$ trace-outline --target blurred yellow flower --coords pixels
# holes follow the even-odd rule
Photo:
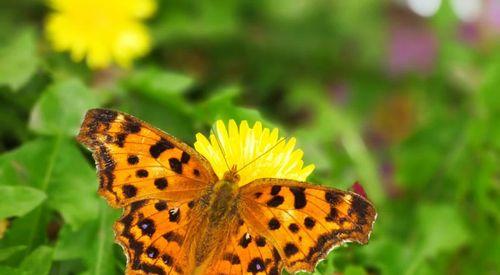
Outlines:
[[[145,55],[149,50],[151,43],[147,28],[141,21],[152,15],[156,9],[156,2],[151,0],[48,0],[53,12],[49,14],[45,26],[46,34],[56,51],[69,51],[73,60],[78,62],[85,58],[90,68],[106,68],[113,62],[125,68],[131,65],[133,59]]]
[[[7,219],[4,219],[0,220],[0,239],[2,239],[7,230],[9,226],[9,221]]]
[[[251,129],[246,121],[242,121],[238,127],[234,120],[230,120],[227,129],[223,121],[217,120],[215,130],[218,140],[212,132],[208,139],[202,134],[198,132],[194,145],[195,149],[209,161],[218,177],[222,179],[229,166],[230,168],[234,166],[238,169],[245,168],[238,172],[240,178],[239,185],[243,185],[260,178],[279,178],[305,181],[307,177],[314,169],[314,165],[309,165],[303,168],[302,150],[294,150],[296,142],[295,138],[291,138],[287,141],[279,137],[278,129],[263,128],[261,122],[256,122]],[[224,155],[227,162],[227,166],[224,159]],[[261,156],[256,162],[255,159]]]

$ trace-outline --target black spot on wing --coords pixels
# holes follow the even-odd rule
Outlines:
[[[161,256],[163,257],[161,257],[163,262],[168,266],[172,266],[173,264],[173,259],[170,255],[165,253],[165,254]]]
[[[304,220],[304,224],[307,229],[311,229],[314,228],[316,221],[311,217],[306,217]]]
[[[136,176],[139,178],[144,178],[148,177],[148,173],[149,174],[147,170],[144,169],[140,169],[136,171]]]
[[[133,165],[137,164],[139,161],[139,160],[138,156],[134,155],[129,155],[131,156],[128,156],[127,160],[128,164]]]
[[[158,249],[154,248],[156,247],[151,246],[147,248],[145,252],[148,257],[154,259],[158,256]]]
[[[157,189],[162,190],[163,190],[168,186],[168,182],[166,178],[157,178],[156,180],[155,178],[154,185],[155,185]]]
[[[177,222],[181,219],[180,218],[181,213],[179,208],[174,208],[176,209],[170,209],[169,212],[169,221],[172,222]]]
[[[281,225],[279,221],[275,218],[272,218],[268,223],[268,228],[271,230],[275,230],[279,229]]]
[[[291,243],[287,243],[284,248],[285,256],[288,258],[298,253],[298,248],[295,244]]]
[[[338,210],[334,207],[336,206],[331,205],[330,207],[330,211],[329,212],[325,218],[326,221],[330,222],[334,222],[338,220],[339,216]]]
[[[238,255],[231,253],[226,253],[225,255],[224,253],[223,259],[230,262],[233,265],[238,265],[242,262],[241,261]]]
[[[150,153],[153,158],[157,158],[166,150],[174,148],[174,145],[170,142],[162,138],[158,141],[158,142],[151,146],[149,150]]]
[[[197,177],[201,176],[200,175],[200,171],[198,169],[194,169],[193,172],[193,174]]]
[[[155,225],[152,219],[145,219],[143,220],[136,225],[140,228],[140,229],[144,235],[147,235],[151,237],[154,233],[156,229],[155,230]]]
[[[115,142],[119,147],[123,148],[124,146],[124,145],[127,135],[126,133],[119,133],[116,135]]]
[[[116,111],[104,109],[95,109],[90,111],[93,113],[93,117],[96,121],[101,123],[108,124],[112,122],[116,119],[118,113]]]
[[[343,201],[343,194],[339,192],[333,191],[329,191],[325,192],[325,200],[329,203],[333,205],[336,205]]]
[[[269,193],[273,196],[278,195],[281,189],[281,186],[277,185],[273,185],[271,189],[271,193]]]
[[[288,227],[291,232],[293,233],[297,233],[299,230],[299,226],[297,224],[293,223],[291,223]]]
[[[181,158],[180,162],[181,160],[181,163],[185,164],[189,162],[190,158],[190,155],[188,153],[184,152],[182,152]]]
[[[250,244],[252,240],[252,236],[250,234],[246,233],[240,238],[239,244],[241,247],[246,248],[247,248],[249,244]]]
[[[138,122],[130,119],[126,119],[125,123],[123,126],[123,130],[127,133],[139,133],[141,129],[141,124]]]
[[[145,263],[141,263],[140,268],[141,266],[141,270],[143,270],[146,274],[150,274],[165,275],[166,274],[164,270],[160,267],[159,266]]]
[[[247,272],[250,272],[254,274],[264,271],[266,267],[265,268],[265,264],[262,259],[263,258],[253,258],[248,265]]]
[[[365,200],[358,196],[352,196],[351,203],[351,207],[349,208],[348,213],[350,216],[354,215],[357,217],[360,224],[366,224],[367,213],[370,206]]]
[[[266,239],[264,237],[260,236],[258,236],[255,241],[258,247],[262,247],[266,246]]]
[[[170,158],[169,160],[169,164],[172,171],[176,172],[178,174],[182,174],[182,164],[180,160],[176,158]]]
[[[131,185],[123,185],[122,190],[125,197],[129,198],[134,197],[137,193],[137,188],[135,186]]]
[[[284,201],[284,197],[279,195],[275,196],[273,196],[268,202],[267,200],[267,205],[271,207],[277,207],[283,203]]]
[[[163,201],[158,201],[160,202],[155,203],[155,205],[154,205],[156,210],[158,211],[162,211],[168,208],[167,203]]]
[[[305,194],[305,188],[301,187],[289,187],[290,191],[293,193],[294,197],[294,208],[297,209],[301,209],[305,207],[307,203],[307,202]]]

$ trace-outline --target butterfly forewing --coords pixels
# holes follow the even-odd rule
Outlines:
[[[201,211],[194,213],[201,194],[205,193],[218,179],[208,162],[192,148],[169,135],[129,115],[111,110],[94,109],[87,112],[77,139],[92,151],[98,170],[100,180],[99,193],[114,207],[124,207],[124,214],[114,225],[117,242],[123,247],[128,259],[126,274],[184,274],[194,267],[189,257],[196,235],[191,231],[200,221]]]
[[[325,257],[331,249],[345,242],[367,243],[376,215],[375,209],[366,199],[354,193],[312,185],[306,183],[280,179],[260,179],[242,187],[240,191],[242,199],[240,211],[244,221],[257,233],[267,238],[279,252],[287,270],[291,272],[302,270],[312,271],[319,260]]]
[[[183,198],[187,199],[200,193],[204,188],[217,181],[217,177],[208,162],[192,148],[169,135],[129,115],[117,111],[102,109],[88,110],[77,139],[92,151],[97,164],[100,180],[99,193],[106,198],[112,206],[119,207],[145,198],[178,199]]]

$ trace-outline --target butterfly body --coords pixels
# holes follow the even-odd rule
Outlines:
[[[126,274],[223,274],[227,275],[248,274],[260,274],[277,275],[285,268],[292,273],[301,270],[313,271],[317,262],[325,257],[331,249],[346,242],[367,243],[376,215],[375,209],[368,200],[354,193],[287,179],[264,178],[241,184],[236,167],[231,168],[219,178],[205,158],[191,147],[171,136],[129,115],[117,111],[102,109],[88,110],[77,139],[91,150],[96,161],[100,181],[99,192],[113,207],[125,209],[114,227],[116,240],[123,248],[127,257]]]
[[[220,233],[227,231],[228,226],[234,222],[238,216],[238,187],[236,183],[225,180],[218,181],[202,198],[201,201],[208,201],[209,203],[205,203],[205,209],[200,211],[205,213],[201,215],[203,220],[200,224],[204,225],[199,228],[198,229],[200,233],[198,244],[195,249],[195,260],[196,266],[200,266],[220,245],[224,243],[224,236],[230,233],[222,234]]]

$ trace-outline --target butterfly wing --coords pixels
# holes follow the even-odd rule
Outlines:
[[[339,245],[346,242],[356,242],[364,244],[368,241],[376,215],[374,207],[364,198],[354,193],[283,179],[259,179],[240,188],[241,205],[239,210],[243,220],[254,233],[263,236],[278,252],[287,270],[291,272],[302,270],[312,271],[319,260],[325,257],[330,250]]]
[[[112,110],[100,109],[92,109],[87,112],[77,139],[92,151],[98,170],[100,180],[99,193],[114,207],[121,207],[135,201],[152,198],[180,200],[187,200],[199,195],[200,191],[217,181],[217,177],[206,159],[186,144],[167,134],[130,115]]]
[[[250,274],[264,274],[275,275],[279,274],[282,269],[283,265],[280,254],[277,250],[264,236],[260,235],[241,219],[239,222],[229,225],[233,229],[228,237],[225,246],[213,257],[212,261],[208,264],[206,269],[203,274],[223,274],[227,275]]]
[[[192,270],[192,262],[190,259],[190,252],[192,248],[194,233],[190,229],[197,228],[196,224],[201,220],[192,209],[194,207],[193,203],[189,203],[167,202],[163,200],[151,199],[134,202],[126,207],[123,215],[115,224],[116,239],[126,252],[128,261],[127,262],[126,274],[189,274]]]
[[[117,241],[124,249],[128,258],[127,274],[179,274],[187,272],[190,264],[189,255],[194,235],[189,229],[195,228],[200,219],[193,209],[204,191],[217,181],[217,177],[208,162],[192,148],[171,136],[129,115],[117,111],[102,109],[94,109],[87,112],[77,139],[92,151],[98,170],[100,180],[99,193],[114,207],[124,207],[124,213],[114,227]]]

